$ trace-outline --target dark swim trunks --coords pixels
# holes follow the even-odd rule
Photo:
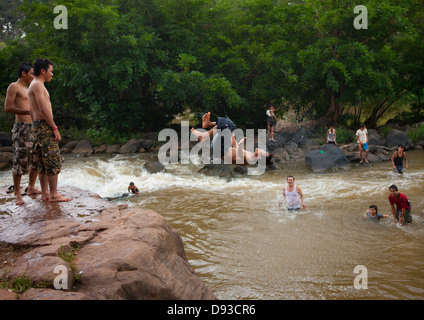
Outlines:
[[[23,175],[28,173],[29,166],[36,168],[33,163],[34,145],[34,140],[31,131],[31,123],[19,122],[15,122],[12,131],[12,146],[14,154],[13,161],[13,166],[12,170],[15,175]]]
[[[228,151],[229,147],[231,147],[231,140],[228,147],[227,145],[226,147],[225,140],[226,133],[224,130],[228,129],[231,133],[232,132],[236,129],[236,126],[232,120],[231,120],[227,117],[217,117],[217,129],[221,130],[221,132],[216,134],[213,139],[211,146],[211,152],[213,152],[213,148],[215,143],[217,143],[217,139],[221,138],[220,139],[220,156],[221,158],[225,156],[225,155]]]
[[[275,124],[272,117],[271,117],[267,119],[267,124],[271,127],[273,127]]]
[[[61,170],[61,163],[62,163],[60,155],[59,144],[55,139],[54,134],[52,129],[45,120],[34,120],[32,126],[32,132],[34,137],[35,143],[35,148],[36,164],[39,169],[39,172],[52,176],[59,174]]]

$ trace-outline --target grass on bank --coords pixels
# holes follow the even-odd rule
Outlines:
[[[9,270],[3,269],[0,279],[0,288],[10,290],[17,294],[21,294],[32,288],[54,288],[53,283],[54,279],[48,279],[38,282],[33,281],[25,274],[13,279],[9,278]],[[77,267],[76,260],[78,250],[82,247],[80,246],[82,245],[76,244],[69,247],[65,247],[61,246],[57,254],[59,258],[65,261],[72,270],[73,278],[73,282],[75,286],[78,286],[81,280],[81,275]],[[6,248],[9,252],[13,251],[13,247],[7,246],[2,245],[1,247],[6,253]]]

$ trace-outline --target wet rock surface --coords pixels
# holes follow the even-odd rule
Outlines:
[[[0,297],[5,299],[60,300],[88,299],[92,300],[115,299],[215,299],[214,295],[205,285],[186,259],[183,243],[177,231],[172,228],[162,216],[151,210],[144,210],[106,201],[95,194],[75,189],[58,190],[73,198],[72,202],[62,203],[51,203],[41,200],[40,196],[25,196],[26,205],[15,206],[13,196],[6,194],[6,187],[0,191],[0,259],[0,273],[10,281],[25,276],[34,284],[29,290],[17,295],[12,289],[0,291]],[[54,271],[56,266],[63,266],[61,276],[66,289],[55,289],[54,279],[60,274]],[[73,257],[68,260],[63,257]]]

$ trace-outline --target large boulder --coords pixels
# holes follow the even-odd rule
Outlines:
[[[14,197],[6,194],[5,189],[0,191],[6,201],[1,201],[0,210],[7,213],[0,222],[0,257],[10,257],[3,252],[9,247],[15,258],[0,265],[0,272],[3,276],[2,284],[26,277],[34,284],[43,284],[43,288],[33,288],[18,296],[18,299],[42,300],[103,300],[156,299],[183,300],[216,299],[214,295],[206,286],[188,262],[181,237],[167,222],[165,218],[153,211],[113,204],[95,195],[76,189],[67,189],[66,194],[73,197],[73,201],[60,204],[47,204],[38,197],[26,197],[27,205],[23,208],[14,205],[7,199]],[[0,295],[1,299],[14,299],[9,291],[1,290]],[[64,289],[55,289],[55,279],[60,276],[62,286],[67,284]],[[60,272],[55,271],[57,266],[63,267]],[[73,286],[77,280],[78,286]],[[19,256],[15,257],[21,249]]]
[[[287,151],[283,148],[279,147],[280,148],[276,148],[271,154],[272,159],[272,163],[277,167],[275,168],[282,168],[286,163],[290,161],[290,156]]]
[[[153,173],[165,172],[166,170],[165,166],[160,162],[157,160],[147,160],[143,167],[149,172],[155,174]]]
[[[276,124],[274,137],[276,141],[275,142],[271,141],[267,141],[267,146],[271,152],[272,151],[277,148],[282,147],[293,144],[300,145],[312,136],[312,134],[320,124],[320,122],[316,120],[307,121],[301,122],[292,122],[285,120],[278,120]]]
[[[82,141],[78,141],[72,151],[73,154],[84,154],[82,155],[92,154],[93,152],[93,148],[91,144],[88,140],[80,140]]]
[[[11,146],[12,144],[11,135],[8,133],[4,132],[0,132],[0,146]]]
[[[137,152],[141,145],[140,141],[136,139],[132,139],[130,140],[120,148],[119,152],[122,153],[133,153]]]
[[[60,152],[63,153],[68,153],[72,152],[78,143],[78,141],[71,141],[67,142],[61,149],[60,147]]]
[[[384,144],[381,136],[378,132],[377,130],[373,129],[368,129],[369,145],[373,145],[384,146]]]
[[[109,154],[114,153],[119,153],[119,151],[121,147],[121,145],[119,144],[116,144],[108,146],[105,152]]]
[[[145,139],[141,139],[139,140],[140,142],[140,147],[144,148],[147,152],[148,151],[153,147],[154,141],[155,140]]]
[[[108,147],[106,144],[101,144],[100,146],[96,147],[93,148],[95,154],[96,153],[105,153]]]
[[[341,168],[347,168],[350,166],[350,162],[345,155],[340,149],[337,145],[331,144],[326,144],[319,149],[308,152],[305,156],[305,161],[306,165],[310,166],[313,171],[319,171],[335,170]]]
[[[221,164],[207,164],[202,167],[199,171],[199,173],[201,173],[207,176],[218,177],[224,179],[228,182],[232,179],[232,174],[230,169],[228,165],[224,163],[219,163]]]
[[[396,147],[400,144],[404,145],[408,144],[408,136],[406,133],[396,129],[391,129],[387,135],[386,140],[386,146],[389,147]]]

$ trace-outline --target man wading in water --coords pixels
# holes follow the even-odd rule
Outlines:
[[[303,209],[306,209],[306,206],[304,202],[304,196],[301,188],[295,184],[295,178],[292,176],[288,176],[287,179],[287,184],[283,189],[283,195],[284,199],[286,202],[286,206],[287,210],[291,211],[294,210],[300,210],[300,205],[302,205]],[[280,201],[279,203],[279,207],[281,207],[284,201]]]

